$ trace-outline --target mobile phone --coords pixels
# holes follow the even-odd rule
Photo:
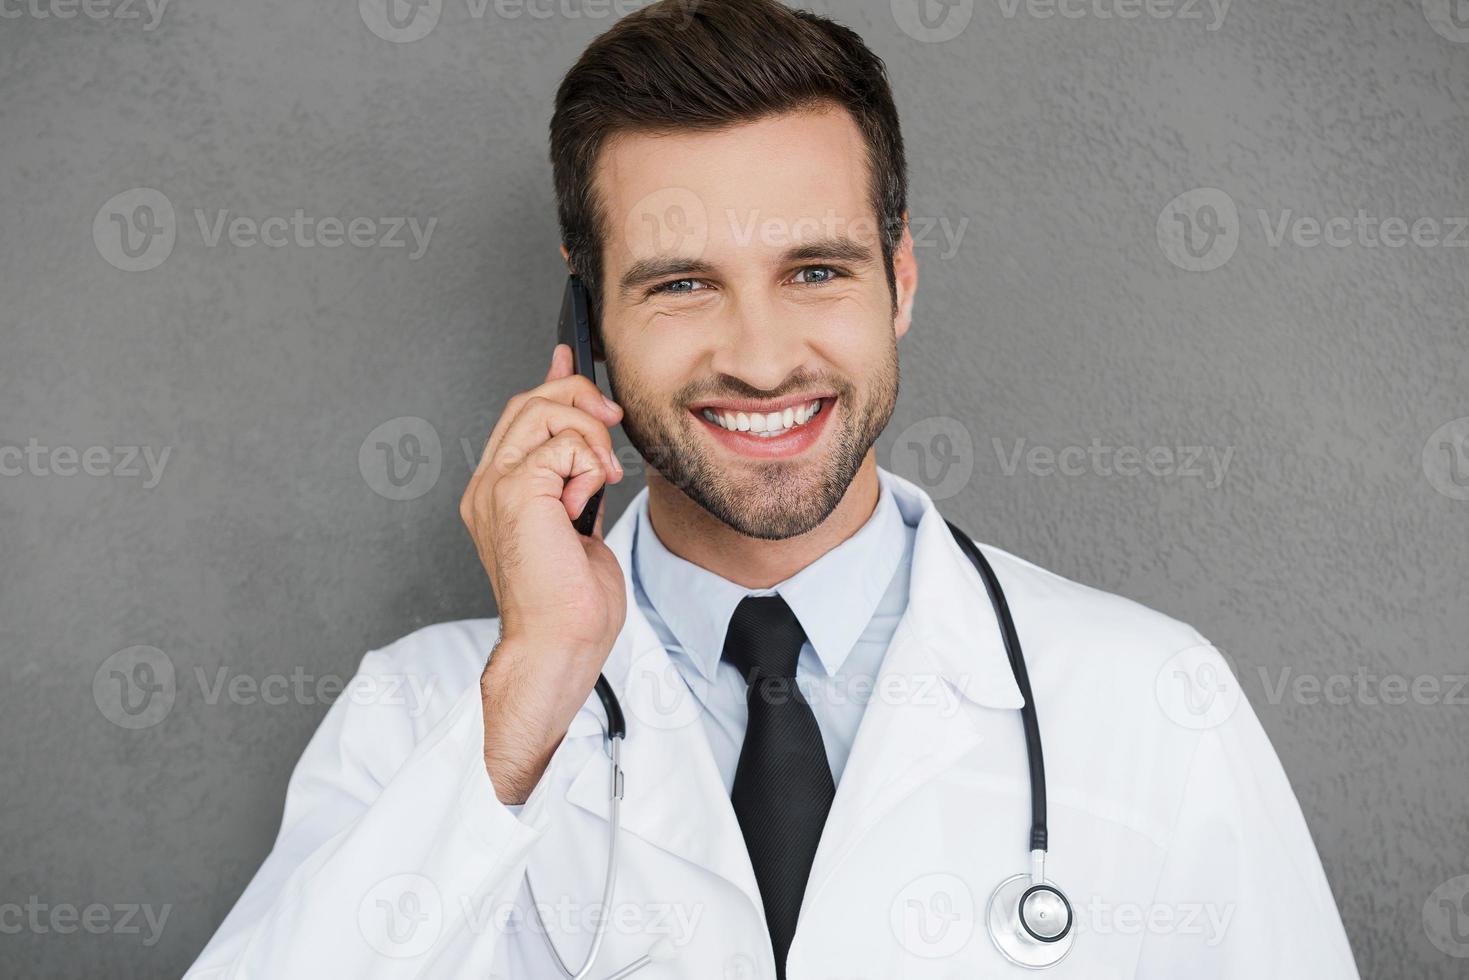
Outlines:
[[[597,384],[594,361],[592,341],[595,313],[589,292],[579,277],[571,274],[568,278],[558,325],[558,342],[568,344],[573,351],[573,371]],[[605,490],[605,484],[588,501],[580,515],[572,523],[581,535],[590,536],[593,532],[599,507]]]

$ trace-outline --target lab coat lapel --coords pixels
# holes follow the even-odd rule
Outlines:
[[[626,787],[621,819],[624,830],[735,885],[760,909],[758,887],[739,826],[700,720],[700,708],[636,600],[631,574],[636,513],[648,491],[645,487],[604,538],[623,568],[627,600],[627,619],[603,669],[621,703],[628,731],[621,750]],[[607,759],[597,751],[582,766],[567,791],[568,802],[609,820]],[[594,693],[583,710],[602,713]]]
[[[830,874],[882,817],[918,788],[945,771],[983,740],[983,724],[993,720],[993,709],[1019,709],[1023,702],[1005,653],[999,627],[980,576],[952,538],[942,516],[926,493],[907,480],[884,472],[908,523],[918,515],[908,606],[897,627],[875,681],[816,854],[805,894],[810,900]]]

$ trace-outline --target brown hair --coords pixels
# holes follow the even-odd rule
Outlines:
[[[596,298],[601,299],[602,247],[606,216],[593,192],[593,170],[600,150],[614,133],[637,131],[714,130],[774,114],[835,104],[851,113],[868,147],[872,203],[877,219],[890,293],[897,308],[893,259],[906,207],[906,169],[899,122],[883,62],[848,28],[810,12],[791,9],[776,0],[661,0],[625,17],[593,41],[559,84],[550,129],[550,153],[562,235],[573,268]]]

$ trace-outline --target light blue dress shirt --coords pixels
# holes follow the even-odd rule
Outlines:
[[[649,520],[646,494],[636,515],[632,577],[638,603],[667,650],[681,678],[701,706],[701,721],[727,791],[731,790],[747,723],[746,685],[738,669],[721,659],[727,628],[737,605],[747,595],[781,594],[808,636],[799,653],[796,684],[814,711],[835,782],[839,783],[882,660],[908,601],[911,564],[916,528],[906,524],[883,472],[879,468],[880,493],[874,512],[856,533],[789,578],[767,589],[750,590],[671,553],[658,538]]]

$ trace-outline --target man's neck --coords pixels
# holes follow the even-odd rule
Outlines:
[[[856,533],[874,514],[880,491],[874,452],[870,450],[841,501],[824,522],[805,534],[778,541],[756,539],[741,534],[714,517],[650,467],[648,471],[649,517],[659,539],[671,553],[748,589],[764,589],[786,580]]]

